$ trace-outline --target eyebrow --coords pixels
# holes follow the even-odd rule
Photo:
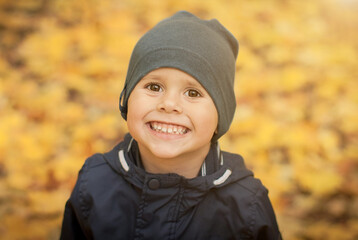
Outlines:
[[[201,87],[201,88],[205,89],[201,84],[199,81],[194,78],[194,80],[189,79],[185,77],[180,79],[183,81],[185,81],[185,84],[191,87]],[[144,80],[165,80],[165,76],[163,79],[163,76],[154,74],[152,73],[150,73],[148,74],[141,79]]]
[[[152,74],[148,74],[146,75],[141,79],[143,80],[147,79],[160,80],[162,79],[161,76],[156,75]]]
[[[197,87],[202,87],[202,86],[197,80],[191,81],[193,80],[184,79],[186,83],[188,86]]]

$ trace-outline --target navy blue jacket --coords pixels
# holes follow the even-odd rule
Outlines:
[[[252,172],[246,169],[242,158],[238,155],[222,152],[218,149],[217,144],[213,144],[198,176],[193,179],[187,179],[176,174],[149,174],[141,166],[137,144],[128,133],[123,141],[111,151],[105,154],[97,154],[87,159],[79,174],[76,185],[66,205],[61,234],[61,239],[156,239],[276,239],[281,239],[274,212],[268,197],[268,192],[258,179],[254,178]]]

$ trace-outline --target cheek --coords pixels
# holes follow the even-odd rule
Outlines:
[[[133,92],[130,97],[128,101],[128,102],[127,125],[129,129],[132,126],[139,125],[137,124],[142,124],[146,115],[151,111],[153,103],[146,97],[142,94],[138,94],[135,92]]]
[[[130,99],[129,97],[128,104],[127,121],[127,125],[129,129],[130,131],[134,125],[138,124],[141,118],[142,112],[140,101],[135,94],[131,94]]]
[[[132,135],[133,137],[134,132],[132,132],[136,129],[135,126],[138,121],[137,122],[137,118],[133,113],[133,111],[129,110],[128,109],[127,118],[127,126],[129,131]],[[129,109],[131,109],[130,107]]]
[[[210,133],[211,135],[215,132],[217,128],[218,122],[217,112],[216,111],[212,111],[210,114],[208,113],[205,120],[205,124],[207,129]]]
[[[206,104],[206,105],[200,108],[192,111],[195,116],[195,120],[197,129],[201,132],[206,135],[210,135],[211,136],[215,131],[217,127],[218,123],[218,115],[215,106],[214,106],[210,104]]]
[[[142,108],[145,106],[145,102],[146,102],[143,98],[141,94],[138,93],[138,90],[134,89],[130,96],[128,100],[128,106],[127,104],[128,110],[128,117],[131,116],[136,116],[140,114],[144,109]]]

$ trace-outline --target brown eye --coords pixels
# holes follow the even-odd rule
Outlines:
[[[155,92],[161,92],[162,90],[161,86],[157,84],[153,83],[149,84],[145,87],[148,89]]]
[[[189,97],[193,98],[200,97],[201,95],[197,90],[192,89],[188,90],[185,94],[186,95]]]

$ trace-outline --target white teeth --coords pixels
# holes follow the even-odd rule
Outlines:
[[[171,134],[177,134],[175,135],[184,134],[188,131],[187,130],[185,127],[179,126],[169,125],[161,123],[153,122],[151,123],[150,124],[151,128],[156,131],[159,132]]]

